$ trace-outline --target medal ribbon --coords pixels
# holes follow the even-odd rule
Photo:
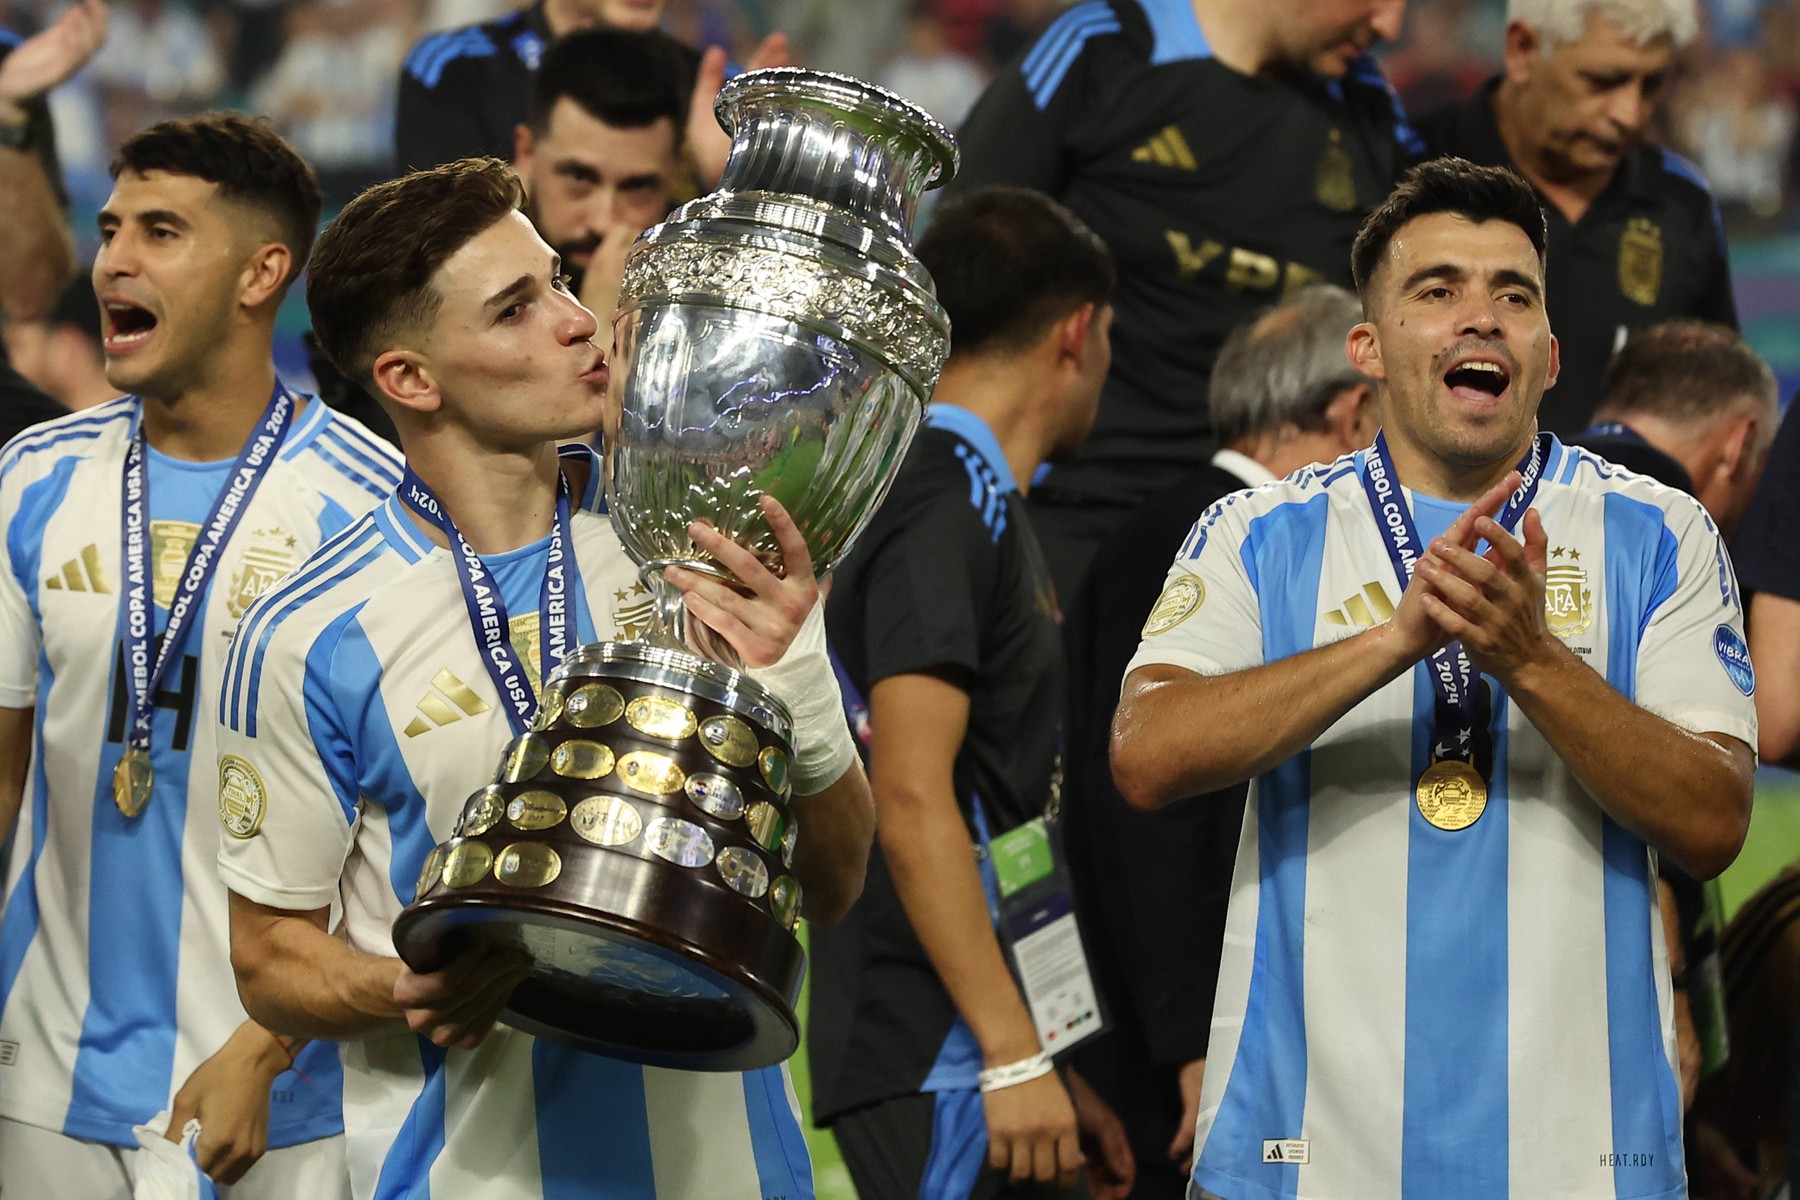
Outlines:
[[[1472,763],[1476,701],[1473,693],[1474,669],[1460,642],[1455,639],[1432,655],[1428,669],[1435,691],[1434,761],[1448,758]],[[1424,553],[1424,544],[1397,478],[1383,430],[1369,451],[1362,481],[1402,591],[1410,585],[1418,557]],[[1511,532],[1535,498],[1552,442],[1550,433],[1537,436],[1530,450],[1517,466],[1523,480],[1496,516],[1497,523]]]
[[[500,694],[515,736],[525,732],[538,711],[538,698],[531,687],[523,665],[509,638],[508,614],[497,582],[475,550],[467,543],[434,494],[408,464],[400,489],[400,498],[433,523],[450,542],[469,618],[488,672]],[[569,485],[559,472],[558,495],[545,572],[539,595],[540,631],[540,678],[545,680],[570,651],[567,617],[571,502]]]
[[[123,471],[123,553],[126,619],[123,639],[132,715],[128,749],[147,754],[152,740],[154,696],[195,612],[195,602],[205,591],[216,568],[220,551],[228,542],[273,461],[288,428],[297,402],[278,379],[260,424],[234,461],[227,486],[217,497],[187,558],[154,662],[151,657],[152,602],[148,566],[148,506],[147,450],[141,408],[127,449]]]

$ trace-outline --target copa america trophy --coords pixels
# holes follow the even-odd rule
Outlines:
[[[522,947],[537,961],[533,975],[515,991],[503,1020],[540,1036],[645,1064],[700,1070],[749,1070],[783,1060],[799,1043],[794,1008],[805,966],[797,930],[802,893],[790,869],[799,832],[790,812],[793,723],[780,701],[739,670],[692,654],[681,595],[663,577],[670,564],[732,579],[688,538],[687,523],[703,518],[780,570],[780,552],[758,502],[772,494],[795,519],[821,576],[842,558],[885,496],[920,420],[948,348],[948,324],[908,238],[919,196],[953,176],[958,157],[952,136],[919,108],[891,93],[844,76],[786,68],[745,73],[723,87],[715,109],[734,142],[720,189],[681,207],[632,247],[621,292],[612,369],[622,396],[621,426],[608,445],[608,498],[614,526],[655,599],[658,629],[644,641],[583,646],[550,675],[533,728],[509,744],[496,780],[469,799],[451,839],[433,850],[393,938],[414,969],[434,970],[475,937]]]

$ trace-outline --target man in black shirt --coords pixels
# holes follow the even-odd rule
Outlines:
[[[1614,463],[1696,497],[1729,541],[1761,478],[1779,418],[1777,383],[1767,364],[1729,327],[1689,319],[1667,322],[1631,336],[1610,362],[1595,424],[1572,441]],[[1717,979],[1717,942],[1696,936],[1707,901],[1704,885],[1665,859],[1659,863],[1659,887],[1671,972],[1675,982],[1673,1011],[1684,1101],[1691,1103],[1704,1063],[1696,1021],[1705,1017],[1707,997],[1699,991]]]
[[[1349,249],[1365,213],[1384,197],[1413,154],[1422,151],[1366,48],[1398,33],[1403,0],[1270,0],[1254,6],[1223,0],[1092,0],[1070,9],[993,82],[961,131],[964,164],[951,192],[997,183],[1030,186],[1056,197],[1102,237],[1120,264],[1117,349],[1093,435],[1080,453],[1033,490],[1031,503],[1059,591],[1071,595],[1091,554],[1134,505],[1190,470],[1215,448],[1206,419],[1206,383],[1214,355],[1228,332],[1266,305],[1314,281],[1350,284]]]
[[[1731,549],[1739,580],[1749,600],[1748,636],[1757,685],[1760,761],[1800,769],[1800,405],[1790,401],[1787,414],[1776,436],[1763,477]]]
[[[1422,117],[1417,125],[1433,151],[1518,170],[1536,187],[1549,223],[1548,312],[1561,345],[1562,372],[1538,413],[1542,427],[1567,435],[1586,428],[1598,403],[1608,360],[1631,333],[1672,318],[1693,317],[1737,327],[1720,215],[1698,170],[1671,152],[1645,141],[1677,49],[1696,28],[1692,0],[1620,6],[1601,0],[1511,0],[1503,72],[1471,98]]]
[[[836,573],[825,620],[857,728],[863,729],[880,833],[863,896],[843,925],[814,933],[815,988],[809,1032],[816,1118],[833,1128],[862,1200],[1021,1196],[1071,1188],[1082,1165],[1076,1103],[1041,1051],[1038,1028],[1008,968],[989,913],[996,887],[989,841],[1045,813],[1057,773],[1064,680],[1056,604],[1021,496],[1041,462],[1073,451],[1089,429],[1108,362],[1113,268],[1106,248],[1059,205],[1022,189],[993,189],[944,208],[918,248],[953,325],[955,339],[927,419],[871,527]],[[1129,1186],[1129,1156],[1102,1155],[1105,1187]]]
[[[1611,361],[1594,425],[1572,440],[1609,460],[1692,495],[1700,501],[1729,542],[1761,478],[1779,419],[1777,383],[1767,364],[1730,328],[1695,320],[1670,321],[1632,336]]]
[[[413,46],[401,70],[396,117],[396,166],[399,170],[424,169],[467,156],[512,157],[516,127],[528,113],[533,79],[551,40],[596,25],[641,32],[657,28],[666,0],[539,0],[527,8],[485,23],[455,28],[426,36]],[[721,175],[730,144],[712,112],[712,103],[727,73],[726,53],[715,46],[704,54],[683,46],[689,82],[687,134],[700,182],[710,187]],[[787,47],[784,35],[772,34],[751,54],[749,68],[786,65]]]
[[[1133,1200],[1180,1200],[1184,1197],[1210,1029],[1209,1001],[1216,988],[1222,935],[1247,786],[1153,812],[1132,809],[1119,794],[1111,776],[1107,745],[1122,678],[1177,551],[1207,507],[1224,496],[1369,445],[1377,431],[1372,386],[1350,366],[1344,347],[1348,332],[1364,318],[1355,296],[1333,285],[1318,285],[1232,332],[1221,349],[1210,379],[1208,415],[1224,447],[1205,465],[1137,508],[1097,555],[1070,607],[1064,636],[1069,652],[1070,708],[1064,812],[1078,907],[1090,935],[1094,974],[1113,1020],[1113,1030],[1075,1055],[1083,1075],[1123,1120],[1139,1168]]]

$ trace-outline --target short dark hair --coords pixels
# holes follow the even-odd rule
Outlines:
[[[1632,335],[1613,358],[1607,371],[1597,417],[1617,419],[1637,414],[1654,415],[1680,424],[1731,415],[1735,405],[1746,395],[1771,408],[1779,404],[1778,384],[1770,368],[1737,332],[1723,325],[1685,318],[1660,324]]]
[[[535,134],[544,134],[557,101],[566,97],[596,119],[616,128],[643,128],[665,117],[671,120],[678,143],[684,130],[694,79],[693,52],[659,30],[634,32],[596,26],[553,40],[544,52],[534,83],[526,122]]]
[[[1389,245],[1402,227],[1415,219],[1441,213],[1456,215],[1478,224],[1496,220],[1516,225],[1528,236],[1543,270],[1547,265],[1547,224],[1535,192],[1524,178],[1508,168],[1479,166],[1461,158],[1445,157],[1423,163],[1410,170],[1387,198],[1365,221],[1352,247],[1352,270],[1356,289],[1367,310],[1369,303],[1369,286]]]
[[[282,290],[296,278],[307,263],[317,230],[323,200],[314,170],[288,142],[276,133],[266,118],[249,118],[229,112],[211,112],[161,121],[139,132],[123,143],[109,170],[114,181],[126,170],[140,175],[155,171],[194,177],[215,184],[223,197],[258,208],[273,218],[295,262]]]
[[[307,282],[307,300],[316,337],[325,354],[347,377],[368,388],[374,360],[398,338],[413,332],[434,318],[443,299],[430,284],[437,270],[468,242],[522,205],[524,189],[508,164],[496,158],[470,158],[455,161],[370,187],[349,203],[320,237]]]
[[[1022,188],[982,188],[940,208],[916,250],[935,283],[937,297],[951,320],[953,354],[1020,351],[1035,343],[1057,321],[1086,304],[1107,304],[1117,281],[1112,255],[1101,239],[1068,210],[1042,193]]]

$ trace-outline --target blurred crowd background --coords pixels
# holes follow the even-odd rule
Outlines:
[[[391,176],[396,79],[408,47],[427,32],[486,19],[520,5],[517,0],[115,0],[109,41],[89,66],[50,98],[78,236],[92,241],[92,215],[109,191],[106,167],[114,148],[129,134],[162,117],[222,106],[268,115],[320,171],[330,211],[367,183]],[[1682,54],[1661,119],[1661,139],[1697,164],[1710,182],[1728,224],[1743,332],[1783,378],[1785,396],[1800,385],[1800,89],[1800,0],[1704,0],[1705,33]],[[722,44],[741,59],[770,30],[789,33],[795,62],[879,81],[916,100],[953,127],[967,114],[992,72],[1067,6],[1065,0],[669,0],[665,27],[690,45]],[[1497,69],[1505,0],[1411,0],[1403,38],[1382,50],[1391,79],[1414,112],[1466,94]],[[53,18],[67,0],[0,0],[0,25],[26,35]],[[295,328],[282,354],[284,369],[302,370]]]

